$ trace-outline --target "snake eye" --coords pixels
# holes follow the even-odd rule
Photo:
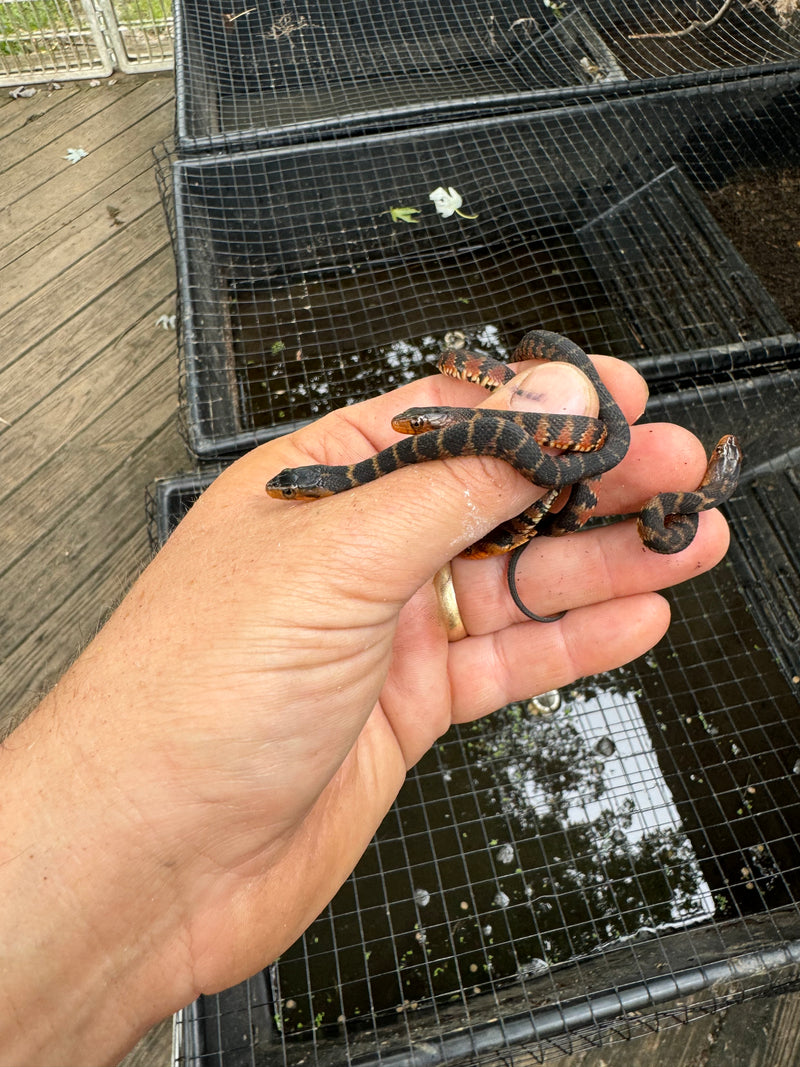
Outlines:
[[[266,484],[266,490],[267,494],[275,498],[290,499],[294,497],[296,490],[296,481],[293,477],[294,472],[290,469],[284,469],[272,478]]]

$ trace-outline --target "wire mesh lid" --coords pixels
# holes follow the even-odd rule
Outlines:
[[[164,161],[163,188],[174,195],[174,228],[181,294],[181,350],[189,442],[199,455],[238,451],[332,408],[416,378],[435,357],[446,335],[460,332],[503,359],[527,329],[537,326],[568,334],[588,349],[626,357],[682,351],[788,334],[792,327],[711,216],[700,194],[722,182],[746,161],[797,158],[800,69],[767,78],[747,78],[720,87],[703,87],[520,115],[514,114],[320,143]]]
[[[183,0],[177,9],[178,137],[182,150],[245,142],[266,143],[285,137],[301,140],[344,129],[382,128],[446,117],[514,107],[546,106],[556,97],[635,90],[656,83],[673,85],[796,62],[800,51],[800,23],[790,1],[703,0],[684,7],[664,2],[575,3],[544,0],[540,3],[464,0],[459,4],[414,0],[378,4],[318,2],[287,6],[255,0],[244,2]]]

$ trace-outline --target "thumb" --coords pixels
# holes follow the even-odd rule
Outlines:
[[[503,409],[524,412],[583,415],[597,417],[599,410],[599,402],[596,391],[586,374],[577,367],[566,363],[541,363],[519,373],[510,382],[493,392],[481,406],[482,408]]]
[[[476,457],[456,457],[408,467],[364,487],[373,498],[367,515],[361,512],[370,527],[370,543],[381,548],[381,578],[387,595],[405,599],[430,578],[443,564],[502,523],[529,507],[545,491],[535,486],[502,460]],[[491,394],[481,408],[597,416],[599,399],[588,377],[577,367],[563,363],[535,363],[521,370],[514,379]],[[391,516],[391,523],[382,523],[381,516]]]

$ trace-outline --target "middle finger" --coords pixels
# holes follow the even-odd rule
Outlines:
[[[719,515],[703,514],[695,543],[675,556],[661,556],[644,548],[637,535],[635,521],[557,538],[537,537],[523,553],[517,570],[517,588],[524,603],[541,616],[631,593],[662,588],[685,579],[719,561],[727,547],[726,523]],[[669,490],[690,490],[696,488],[705,470],[706,459],[702,444],[688,431],[671,423],[633,427],[631,449],[621,464],[602,478],[597,515],[622,515],[636,512],[654,494]],[[513,602],[506,583],[507,557],[497,556],[479,561],[456,559],[451,566],[460,612],[469,634],[489,633],[524,618]]]

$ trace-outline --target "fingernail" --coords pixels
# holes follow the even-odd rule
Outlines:
[[[509,410],[597,416],[599,408],[597,393],[588,377],[577,367],[563,363],[542,364],[520,373],[507,385],[493,395]]]

